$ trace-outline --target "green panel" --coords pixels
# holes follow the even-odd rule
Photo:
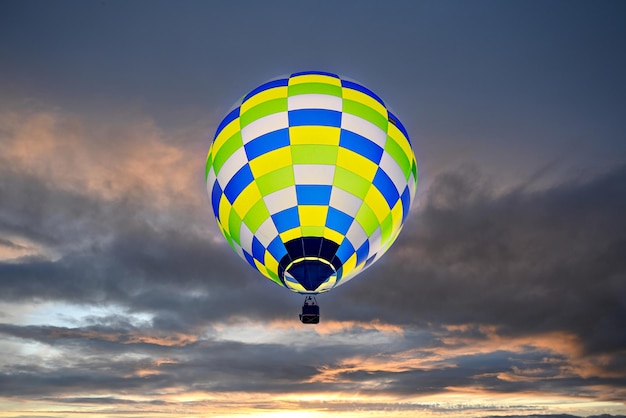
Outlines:
[[[271,271],[268,269],[267,271],[269,275],[270,275],[272,280],[281,286],[284,287],[284,285],[280,280],[277,274],[272,271]]]
[[[262,196],[267,196],[269,194],[287,187],[296,185],[292,166],[287,166],[266,174],[256,179],[256,182]]]
[[[272,280],[280,286],[282,287],[286,287],[285,286],[281,281],[276,273],[273,272],[268,270],[269,275],[271,276],[271,280]]]
[[[228,159],[231,155],[244,146],[240,131],[238,131],[230,137],[217,151],[215,156],[213,162],[215,169],[216,174],[218,173],[223,165]]]
[[[360,117],[372,123],[377,126],[385,132],[387,132],[388,126],[388,121],[387,117],[381,114],[377,111],[366,105],[352,100],[344,99],[343,102],[343,112],[351,114]]]
[[[240,122],[242,128],[254,121],[266,116],[277,113],[283,112],[287,112],[288,108],[288,103],[287,98],[278,98],[263,102],[246,111],[246,112],[240,115]]]
[[[291,145],[292,161],[293,164],[312,164],[335,165],[337,161],[337,157],[339,148],[335,145],[297,144],[299,145]]]
[[[393,231],[393,219],[391,213],[389,213],[386,218],[385,218],[381,224],[381,242],[383,246],[387,243],[388,240],[392,237]]]
[[[205,182],[208,178],[208,174],[209,174],[212,163],[212,150],[210,149],[208,154],[207,157],[205,168]]]
[[[233,241],[240,245],[240,230],[242,221],[241,219],[235,210],[231,208],[228,225],[228,229],[231,237]]]
[[[411,169],[414,175],[414,178],[417,183],[418,178],[417,175],[417,167],[415,159],[412,163],[412,167]]]
[[[324,232],[324,226],[301,226],[302,234],[302,236],[309,237],[322,237]]]
[[[403,172],[407,181],[411,171],[411,163],[409,159],[401,147],[397,144],[395,140],[388,135],[385,147],[385,151],[396,161]]]
[[[257,231],[261,224],[267,220],[270,216],[269,212],[262,198],[260,200],[256,202],[244,217],[243,221],[248,227],[253,234]]]
[[[342,167],[337,166],[335,169],[335,176],[333,182],[334,185],[344,190],[349,192],[358,197],[364,199],[372,183],[360,176]]]
[[[340,86],[324,83],[299,83],[301,84],[290,85],[288,88],[288,95],[291,96],[303,94],[322,94],[331,95],[339,97],[342,97],[342,87]]]
[[[364,202],[356,215],[355,219],[363,228],[368,236],[371,236],[378,227],[379,225],[378,221],[375,214],[371,208]]]

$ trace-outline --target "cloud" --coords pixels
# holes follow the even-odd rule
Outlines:
[[[623,258],[626,203],[626,166],[615,167],[598,176],[531,191],[526,185],[496,192],[488,175],[470,167],[444,172],[434,179],[390,252],[358,279],[319,297],[323,322],[318,328],[304,328],[296,321],[300,299],[256,274],[230,250],[215,227],[202,183],[205,131],[190,129],[193,140],[180,140],[180,132],[160,128],[150,120],[133,118],[111,126],[50,110],[32,113],[3,113],[0,134],[5,145],[0,151],[0,257],[0,299],[7,305],[52,302],[60,305],[116,307],[117,313],[73,318],[73,325],[1,323],[0,328],[7,359],[0,363],[0,383],[5,397],[63,404],[103,405],[115,408],[147,407],[158,403],[170,411],[182,404],[195,413],[212,402],[225,410],[235,396],[242,408],[305,408],[335,412],[357,409],[454,414],[454,410],[483,411],[495,402],[509,402],[512,411],[535,411],[538,398],[548,403],[582,399],[618,403],[625,398],[626,263]],[[462,406],[457,397],[472,397],[471,405]],[[523,399],[511,403],[511,394],[522,394]],[[143,315],[143,321],[132,321],[133,315]]]
[[[351,290],[342,296],[370,307],[373,314],[384,320],[399,323],[492,324],[506,335],[515,336],[565,330],[578,336],[589,353],[623,353],[626,341],[622,331],[626,314],[626,263],[624,259],[626,220],[626,166],[620,166],[586,182],[572,182],[533,192],[515,188],[501,194],[494,194],[470,172],[445,173],[436,180],[429,191],[424,209],[415,214],[386,258],[373,268],[366,279],[351,284]]]

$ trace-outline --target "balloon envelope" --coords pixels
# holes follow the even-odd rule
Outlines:
[[[321,293],[347,281],[379,258],[398,236],[414,197],[417,181],[417,167],[407,131],[374,92],[359,84],[326,72],[301,72],[267,82],[245,95],[219,125],[207,157],[205,172],[208,191],[218,226],[233,249],[255,269],[278,284],[298,293]]]

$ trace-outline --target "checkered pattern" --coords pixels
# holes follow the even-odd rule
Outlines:
[[[329,73],[305,72],[270,81],[251,91],[224,119],[218,128],[206,161],[206,181],[215,216],[220,229],[234,250],[254,268],[280,285],[300,293],[317,293],[326,291],[347,281],[382,255],[397,237],[415,194],[417,179],[417,167],[407,132],[397,118],[389,112],[381,99],[367,88]],[[296,275],[298,262],[315,260],[322,282],[307,286]]]

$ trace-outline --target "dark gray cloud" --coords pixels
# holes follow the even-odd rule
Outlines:
[[[4,172],[0,180],[0,194],[7,199],[0,216],[0,230],[7,234],[16,233],[61,254],[57,260],[35,256],[0,265],[2,297],[5,301],[54,300],[75,303],[117,303],[132,310],[160,312],[164,323],[169,315],[184,318],[187,326],[198,321],[215,320],[239,313],[242,307],[249,306],[245,314],[256,315],[261,307],[244,301],[254,301],[254,295],[264,286],[224,243],[213,243],[207,229],[198,231],[180,222],[168,224],[159,221],[160,214],[148,206],[150,197],[109,201],[102,197],[61,190],[36,178]],[[266,314],[276,315],[281,309],[271,307],[281,303],[270,290],[267,295],[269,309]],[[214,221],[202,213],[206,223]],[[76,241],[83,244],[75,247]]]
[[[431,186],[424,209],[415,214],[388,256],[362,280],[348,285],[341,297],[372,307],[368,314],[401,323],[425,323],[433,321],[450,324],[480,323],[497,325],[504,333],[512,335],[559,330],[573,332],[581,338],[590,353],[603,352],[624,353],[626,341],[621,330],[626,324],[626,263],[624,257],[626,224],[623,215],[626,210],[626,167],[620,166],[595,178],[558,185],[546,190],[513,189],[502,194],[492,194],[487,186],[474,183],[471,172],[461,171],[442,175]]]

